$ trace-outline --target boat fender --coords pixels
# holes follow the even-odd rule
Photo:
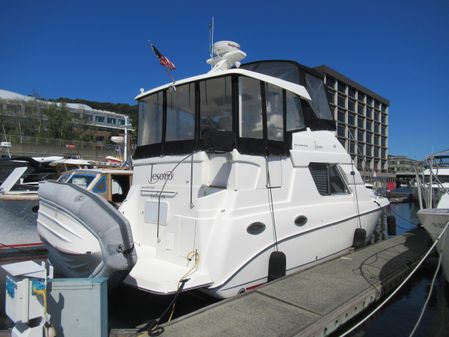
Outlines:
[[[365,245],[366,237],[366,230],[362,228],[357,228],[354,233],[353,246],[353,247],[357,249],[362,247]]]
[[[286,275],[286,256],[283,252],[279,251],[275,251],[270,254],[269,260],[268,271],[268,282],[270,282]]]
[[[393,236],[396,235],[396,220],[394,216],[393,215],[389,215],[388,217],[387,215],[387,232],[389,236]]]

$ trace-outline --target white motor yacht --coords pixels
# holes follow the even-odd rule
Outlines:
[[[38,228],[43,240],[50,247],[50,260],[66,264],[71,276],[80,275],[76,261],[84,262],[83,276],[105,275],[119,269],[127,285],[158,294],[167,294],[198,288],[218,297],[229,297],[256,287],[279,275],[288,274],[347,252],[358,241],[367,239],[374,229],[384,207],[388,205],[387,199],[376,196],[367,189],[351,158],[335,136],[335,122],[328,103],[322,76],[312,69],[293,61],[262,61],[239,65],[245,55],[234,42],[223,41],[215,44],[215,56],[208,61],[213,67],[208,73],[170,83],[142,93],[136,98],[139,104],[138,125],[138,145],[133,158],[133,182],[128,194],[118,210],[98,203],[91,211],[84,210],[82,216],[78,216],[76,196],[66,189],[64,207],[59,206],[57,198],[47,205],[46,213],[59,218],[59,222],[48,222],[39,209]],[[47,196],[56,194],[64,184],[60,183],[47,192]],[[106,238],[103,232],[108,229],[115,234]],[[73,209],[62,216],[65,206]],[[69,219],[79,218],[78,225]]]
[[[430,207],[420,209],[417,214],[423,226],[434,241],[441,236],[440,240],[437,244],[437,248],[438,252],[441,256],[441,261],[446,280],[449,282],[449,236],[447,227],[449,223],[449,179],[445,179],[449,176],[449,168],[443,168],[439,167],[444,160],[449,159],[449,150],[447,150],[428,157],[427,161],[431,167],[424,172],[424,177],[427,177],[422,186],[418,186],[423,193],[423,198],[427,205],[436,204],[435,208]],[[445,233],[441,232],[445,229]]]

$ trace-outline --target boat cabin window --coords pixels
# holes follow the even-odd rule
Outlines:
[[[163,103],[164,101],[163,96],[163,92],[160,92],[150,96],[146,99],[144,103],[142,102],[139,107],[141,113],[138,114],[138,125],[139,123],[138,142],[140,144],[157,144],[162,142]]]
[[[312,99],[311,105],[314,111],[318,118],[325,120],[329,120],[333,121],[333,116],[329,106],[324,86],[324,82],[320,79],[316,77],[309,74],[305,74],[306,83],[306,87],[308,92]]]
[[[96,176],[95,174],[85,174],[75,173],[67,180],[66,181],[67,183],[71,183],[85,189],[89,186]]]
[[[283,96],[283,90],[279,87],[269,84],[265,83],[266,106],[267,120],[267,137],[269,140],[280,141],[282,142],[284,138],[284,132],[283,113],[284,109],[283,104],[284,103]]]
[[[300,130],[305,128],[305,124],[301,101],[299,97],[288,92],[286,94],[286,125],[287,131],[291,131]]]
[[[309,128],[313,130],[333,130],[335,126],[327,103],[324,86],[319,78],[309,78],[310,87],[315,88],[312,94],[316,102],[311,103],[291,92],[272,84],[242,75],[227,75],[210,79],[200,80],[177,86],[175,90],[168,88],[141,98],[139,104],[138,147],[134,155],[135,159],[175,154],[186,154],[201,150],[212,152],[226,152],[236,148],[240,153],[259,155],[288,155],[291,148],[291,133]],[[315,113],[315,109],[322,109],[319,115]]]
[[[309,169],[317,189],[320,194],[324,196],[344,194],[349,194],[349,189],[344,181],[341,173],[336,164],[318,163],[309,163]]]
[[[240,129],[239,131],[240,137],[247,138],[263,139],[262,109],[262,103],[260,81],[246,77],[239,77],[239,108],[240,124],[239,122]]]
[[[195,91],[194,84],[190,83],[190,84],[180,86],[175,89],[177,90],[169,90],[167,93],[167,125],[171,127],[167,127],[166,141],[194,140],[195,122]]]
[[[220,131],[232,131],[232,86],[231,88],[232,81],[231,76],[224,76],[226,77],[217,78],[201,81],[199,86],[200,92],[200,114],[201,118],[200,131],[202,133],[208,129],[214,129]]]
[[[107,180],[105,176],[101,176],[99,180],[95,185],[92,191],[95,193],[105,193],[107,190]]]

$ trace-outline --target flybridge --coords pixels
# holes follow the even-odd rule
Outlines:
[[[250,63],[237,68],[246,54],[240,50],[238,45],[229,41],[221,41],[214,45],[215,56],[209,59],[208,63],[214,66],[209,73],[176,82],[176,90],[171,89],[172,83],[141,94],[136,98],[139,102],[139,130],[138,147],[135,154],[136,159],[165,155],[186,154],[201,150],[213,152],[228,152],[235,148],[241,153],[258,155],[275,154],[288,154],[291,148],[291,136],[293,132],[307,129],[316,130],[335,130],[335,123],[328,103],[321,76],[311,69],[291,61],[263,61]]]

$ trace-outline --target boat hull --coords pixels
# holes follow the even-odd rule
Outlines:
[[[423,226],[430,235],[433,241],[435,241],[441,233],[446,226],[449,220],[449,208],[435,208],[431,209],[423,209],[418,211],[417,214]],[[447,229],[445,233],[437,244],[437,249],[439,254],[441,255],[443,271],[447,282],[449,282],[449,235]]]

